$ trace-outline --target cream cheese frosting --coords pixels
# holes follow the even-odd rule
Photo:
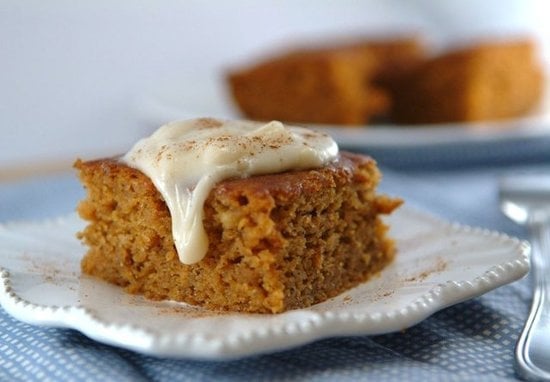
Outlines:
[[[320,167],[336,159],[338,155],[338,147],[335,141],[326,134],[301,127],[285,125],[277,121],[266,123],[247,121],[203,118],[171,122],[161,127],[152,135],[137,142],[134,146],[121,160],[129,166],[139,170],[149,177],[166,202],[171,215],[173,237],[180,261],[185,264],[192,264],[202,260],[208,249],[208,238],[202,223],[203,219],[203,205],[211,190],[218,182],[230,178],[276,173],[292,170],[301,170]]]

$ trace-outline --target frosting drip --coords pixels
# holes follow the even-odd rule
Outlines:
[[[220,181],[230,178],[282,172],[290,170],[301,170],[320,167],[334,160],[338,154],[338,146],[332,138],[325,134],[301,127],[287,126],[277,121],[262,123],[247,121],[232,121],[203,118],[199,119],[171,122],[161,127],[149,137],[141,140],[121,159],[124,163],[141,171],[149,177],[163,197],[171,213],[173,237],[180,261],[185,264],[192,264],[202,260],[208,249],[208,238],[202,223],[203,217],[203,205],[211,190]]]

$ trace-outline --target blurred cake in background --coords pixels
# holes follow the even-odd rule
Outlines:
[[[417,36],[387,39],[365,39],[315,48],[296,49],[230,72],[227,79],[233,100],[243,115],[250,119],[343,125],[364,125],[381,120],[402,124],[419,124],[486,121],[526,116],[539,105],[544,89],[544,74],[539,60],[536,44],[528,38],[520,38],[479,42],[455,50],[433,55]]]
[[[538,60],[535,43],[527,39],[512,40],[481,43],[438,56],[413,69],[393,85],[392,97],[393,103],[392,118],[395,122],[407,124],[424,123],[439,123],[461,121],[468,122],[494,120],[524,116],[533,110],[538,104],[542,96],[544,83],[542,68]]]
[[[386,84],[393,83],[405,72],[416,66],[424,57],[424,49],[418,40],[413,38],[385,40],[363,40],[318,48],[300,49],[280,55],[232,72],[227,76],[232,95],[242,114],[249,118],[259,120],[270,120],[275,119],[285,121],[353,125],[362,125],[367,123],[374,117],[388,114],[392,104]]]

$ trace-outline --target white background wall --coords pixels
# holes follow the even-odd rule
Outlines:
[[[283,47],[294,41],[317,40],[330,36],[407,31],[419,31],[436,44],[450,44],[484,35],[531,32],[540,38],[545,57],[549,55],[550,31],[547,19],[550,8],[549,1],[493,0],[388,0],[384,1],[272,0],[261,1],[243,0],[226,1],[172,0],[160,2],[127,0],[76,2],[68,0],[33,1],[3,0],[0,4],[0,173],[10,167],[58,159],[70,161],[79,154],[88,157],[126,150],[138,138],[152,131],[158,125],[170,119],[198,115],[224,116],[232,113],[223,96],[223,73],[227,68],[277,47]]]

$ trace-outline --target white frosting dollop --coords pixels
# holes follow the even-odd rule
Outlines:
[[[232,121],[203,118],[168,123],[160,128],[152,135],[139,141],[121,160],[129,166],[138,169],[150,178],[163,197],[171,213],[173,237],[180,261],[185,264],[192,264],[202,260],[208,249],[208,238],[202,223],[203,219],[203,205],[211,190],[219,181],[229,178],[240,177],[320,167],[334,160],[338,154],[338,146],[332,138],[325,134],[301,127],[287,126],[277,121],[262,123],[247,121]]]

